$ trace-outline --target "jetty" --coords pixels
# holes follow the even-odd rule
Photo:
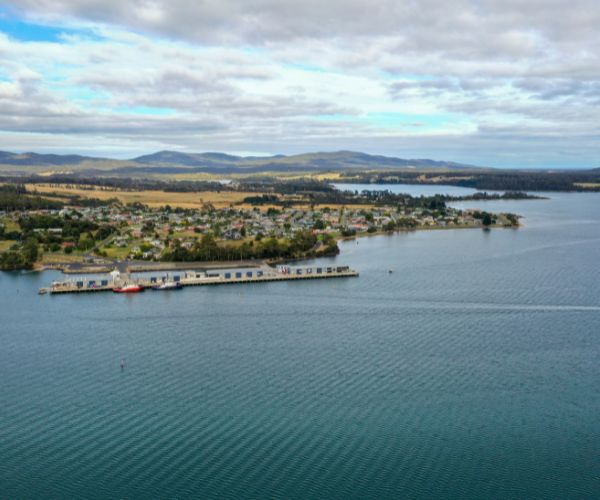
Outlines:
[[[359,273],[346,266],[290,266],[282,265],[275,268],[264,266],[257,269],[233,269],[192,271],[163,275],[132,277],[130,273],[122,274],[117,270],[111,272],[109,276],[97,278],[70,279],[65,281],[54,281],[49,287],[40,289],[38,293],[60,294],[77,293],[107,292],[126,285],[138,285],[144,288],[151,288],[166,281],[176,282],[183,287],[272,282],[358,277]]]

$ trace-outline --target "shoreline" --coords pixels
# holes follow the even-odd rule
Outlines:
[[[116,268],[131,273],[159,271],[202,270],[219,269],[257,268],[265,265],[272,266],[292,262],[303,262],[314,259],[315,255],[308,255],[303,257],[293,258],[280,258],[260,260],[225,261],[121,261],[108,264],[61,263],[45,264],[38,264],[29,272],[40,272],[50,270],[57,270],[65,274],[75,275],[90,274],[108,274]],[[366,237],[390,235],[405,233],[412,233],[420,231],[433,231],[475,229],[486,231],[493,229],[518,229],[523,226],[520,222],[517,226],[507,226],[500,224],[494,224],[486,228],[482,226],[463,225],[441,226],[418,226],[414,228],[398,229],[391,231],[380,230],[373,232],[362,232],[352,236],[338,237],[335,241],[351,241]],[[335,257],[333,256],[318,256],[320,257]]]

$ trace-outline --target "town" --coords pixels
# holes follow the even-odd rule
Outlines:
[[[339,252],[337,241],[341,239],[387,232],[428,229],[510,227],[519,226],[518,216],[511,214],[492,214],[476,210],[460,210],[449,206],[437,197],[392,197],[393,206],[388,198],[367,204],[362,196],[352,204],[300,204],[296,206],[279,206],[272,203],[278,199],[271,195],[249,197],[240,202],[218,208],[209,203],[197,209],[166,206],[152,208],[142,203],[123,204],[113,200],[101,204],[91,203],[87,206],[66,204],[62,207],[0,211],[0,263],[3,269],[58,267],[78,263],[96,264],[132,261],[188,262],[199,261],[228,261],[260,259],[273,261],[335,255]]]

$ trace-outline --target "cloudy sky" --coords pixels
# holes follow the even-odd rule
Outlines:
[[[220,151],[237,154],[268,154],[347,149],[410,158],[431,158],[502,167],[600,167],[600,4],[592,0],[256,0],[0,0],[0,150],[90,154],[124,158],[163,149],[187,151]]]

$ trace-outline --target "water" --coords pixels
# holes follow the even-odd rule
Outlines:
[[[471,188],[448,185],[429,185],[395,184],[387,184],[383,185],[373,184],[360,184],[334,183],[333,186],[340,190],[347,190],[360,192],[364,190],[387,190],[393,193],[409,193],[414,196],[432,196],[437,194],[441,194],[453,196],[467,196],[481,191]],[[488,193],[503,192],[501,191],[495,191],[487,190]]]
[[[551,194],[552,200],[465,203],[526,215],[522,229],[429,231],[365,238],[344,243],[338,261],[360,270],[361,278],[204,288],[126,296],[111,294],[36,296],[37,287],[50,283],[56,273],[0,275],[0,498],[592,498],[600,496],[600,270],[600,199],[597,194]],[[128,366],[121,372],[120,359],[125,358]]]

